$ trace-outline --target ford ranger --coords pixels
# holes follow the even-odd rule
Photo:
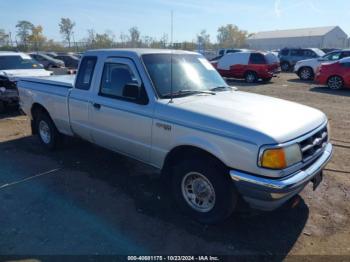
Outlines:
[[[54,149],[61,141],[63,135],[79,137],[90,142],[133,158],[156,168],[169,182],[175,200],[186,213],[203,223],[215,223],[229,217],[237,207],[237,200],[241,197],[253,207],[263,210],[274,210],[301,191],[311,181],[315,190],[322,180],[322,170],[332,156],[332,146],[329,142],[329,127],[327,117],[320,111],[300,104],[270,97],[239,91],[226,83],[208,61],[198,53],[182,51],[142,49],[89,50],[83,56],[76,76],[58,76],[22,79],[18,85],[22,110],[31,118],[33,132],[48,149]]]

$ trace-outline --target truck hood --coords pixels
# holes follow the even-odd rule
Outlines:
[[[309,132],[318,127],[327,121],[326,116],[320,111],[307,106],[284,100],[261,95],[238,91],[230,92],[218,92],[217,95],[201,95],[174,99],[174,103],[167,107],[183,112],[171,112],[163,111],[165,119],[172,115],[174,123],[182,123],[186,125],[223,135],[231,136],[238,139],[248,141],[258,145],[267,144],[282,143],[292,140]]]
[[[16,70],[0,70],[0,75],[2,75],[6,76],[10,78],[25,77],[37,77],[48,76],[52,75],[52,72],[44,69],[20,69]]]

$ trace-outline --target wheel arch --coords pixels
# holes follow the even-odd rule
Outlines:
[[[330,75],[327,79],[327,84],[330,79],[330,78],[334,77],[338,77],[341,78],[344,83],[344,78],[341,76],[337,74],[334,74]]]
[[[171,167],[179,160],[183,159],[187,157],[201,157],[205,158],[206,157],[212,160],[226,168],[228,168],[224,161],[221,157],[221,153],[213,147],[211,148],[204,148],[204,147],[193,144],[181,144],[183,145],[178,145],[171,149],[167,154],[164,160],[161,172],[162,176],[164,176],[169,173]]]
[[[314,75],[314,70],[311,66],[307,65],[305,65],[301,66],[298,70],[298,74],[300,74],[301,70],[305,68],[311,69],[311,70]]]
[[[36,118],[36,116],[40,113],[44,113],[46,114],[52,119],[47,109],[41,104],[37,102],[34,102],[31,108],[31,115],[32,119],[31,122],[32,132],[33,134],[37,134],[37,129],[35,124]]]

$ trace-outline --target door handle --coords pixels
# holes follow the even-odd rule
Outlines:
[[[92,103],[93,107],[97,109],[100,109],[101,108],[101,104],[96,103]]]

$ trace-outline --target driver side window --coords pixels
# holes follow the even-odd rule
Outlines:
[[[129,66],[125,64],[115,63],[106,63],[104,67],[99,94],[103,96],[118,98],[128,98],[123,95],[124,88],[127,84],[134,83],[138,82]]]

